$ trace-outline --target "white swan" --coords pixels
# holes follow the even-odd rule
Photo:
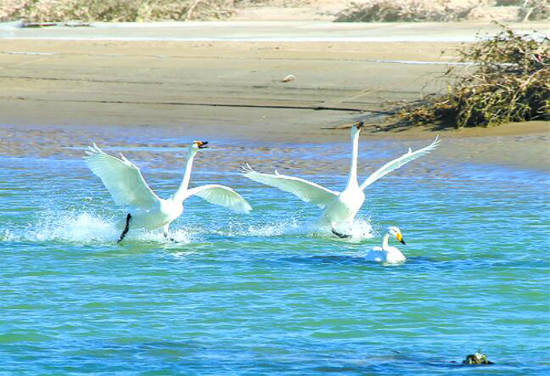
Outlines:
[[[400,229],[395,226],[391,226],[386,233],[383,238],[382,247],[373,247],[365,257],[369,261],[381,262],[391,264],[402,263],[407,259],[404,255],[397,247],[389,246],[388,241],[390,235],[394,236],[397,240],[403,244],[406,244],[404,240]]]
[[[189,147],[187,164],[182,182],[175,194],[167,199],[159,198],[146,183],[138,167],[120,154],[120,159],[105,153],[94,143],[86,152],[85,161],[87,165],[102,181],[112,196],[116,204],[129,208],[125,227],[119,238],[118,242],[122,241],[129,229],[130,221],[133,226],[151,229],[163,227],[164,236],[168,237],[169,224],[183,213],[183,202],[192,195],[198,196],[213,204],[224,206],[238,212],[248,213],[251,209],[247,201],[231,188],[222,185],[212,184],[188,189],[194,157],[199,149],[205,148],[208,142],[202,141],[195,141]]]
[[[351,227],[355,216],[365,200],[364,189],[380,178],[411,161],[427,154],[438,146],[439,142],[438,136],[430,145],[413,152],[410,148],[407,153],[387,163],[373,173],[359,186],[357,176],[357,164],[359,136],[363,122],[357,122],[351,129],[351,135],[353,147],[349,177],[346,188],[340,193],[300,178],[281,175],[275,170],[275,174],[267,174],[254,171],[247,163],[243,168],[243,175],[253,180],[293,194],[304,201],[317,205],[323,209],[322,222],[330,225],[333,233],[340,237],[351,237],[342,233]]]

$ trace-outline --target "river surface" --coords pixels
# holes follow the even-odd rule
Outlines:
[[[0,305],[0,362],[3,374],[182,374],[317,375],[321,373],[395,375],[499,374],[506,375],[548,374],[550,370],[550,341],[548,223],[548,180],[544,171],[445,160],[435,152],[374,183],[366,192],[367,198],[349,240],[340,240],[315,226],[321,211],[287,194],[240,177],[239,166],[246,161],[260,171],[273,171],[300,176],[339,191],[345,186],[351,148],[346,133],[340,142],[316,144],[268,144],[209,139],[211,148],[197,154],[191,186],[213,183],[229,185],[242,194],[254,208],[250,215],[235,214],[197,198],[187,200],[184,214],[171,226],[174,241],[166,241],[160,232],[131,230],[123,244],[116,244],[126,212],[115,206],[108,192],[81,160],[85,146],[94,140],[109,153],[122,152],[139,166],[150,185],[165,198],[177,188],[183,172],[188,144],[192,141],[181,134],[159,130],[85,129],[69,132],[58,129],[4,130],[0,160]],[[363,136],[360,143],[359,168],[362,179],[386,161],[428,141],[372,141]],[[409,259],[403,265],[389,266],[366,262],[363,257],[369,248],[380,244],[382,236],[389,225],[399,225],[408,245],[398,245]],[[462,358],[479,350],[486,353],[496,365],[473,369],[459,366]]]

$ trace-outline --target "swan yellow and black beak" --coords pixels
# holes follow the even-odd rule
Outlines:
[[[406,244],[401,233],[397,233],[396,235],[396,239],[403,244]]]
[[[358,121],[354,123],[354,126],[359,130],[361,130],[362,126],[363,128],[364,122],[362,121]]]
[[[208,141],[195,141],[195,143],[199,149],[207,148],[209,146],[205,146],[208,144]]]

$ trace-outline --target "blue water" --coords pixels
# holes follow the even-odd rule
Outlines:
[[[18,156],[0,156],[0,287],[0,374],[186,374],[315,375],[321,373],[395,375],[499,374],[504,375],[548,374],[550,370],[550,323],[547,182],[544,172],[442,160],[436,152],[371,185],[351,240],[339,240],[317,229],[318,210],[285,193],[249,181],[238,175],[238,166],[245,160],[264,172],[277,167],[281,173],[293,173],[337,190],[345,185],[349,151],[349,142],[322,144],[258,144],[242,146],[211,139],[212,149],[198,154],[191,184],[221,183],[234,187],[255,207],[251,215],[237,215],[193,197],[187,202],[184,215],[171,226],[175,242],[165,241],[161,232],[130,231],[125,242],[116,244],[126,212],[114,206],[109,194],[80,158],[84,144],[49,147],[47,142],[23,146]],[[166,197],[178,186],[185,160],[186,140],[173,145],[166,138],[152,139],[118,138],[104,145],[106,152],[122,152],[139,166],[153,188]],[[408,244],[400,247],[409,259],[403,266],[385,266],[366,262],[361,256],[379,242],[388,225],[399,225]],[[362,177],[409,146],[402,141],[361,141],[360,168]],[[480,349],[497,364],[489,367],[460,367],[462,358]]]

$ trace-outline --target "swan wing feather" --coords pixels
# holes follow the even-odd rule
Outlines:
[[[257,182],[268,185],[293,194],[305,202],[309,202],[323,208],[325,207],[338,196],[338,193],[312,182],[299,178],[290,176],[282,175],[277,172],[274,174],[267,174],[258,172],[252,169],[248,164],[243,167],[243,175],[248,178]]]
[[[141,173],[139,168],[127,159],[120,153],[121,159],[110,155],[104,152],[94,143],[86,152],[85,161],[90,170],[101,179],[103,183],[112,196],[117,205],[139,208],[149,208],[160,200],[147,184]]]
[[[252,209],[248,202],[240,195],[231,188],[226,186],[215,184],[209,184],[211,185],[206,185],[189,189],[186,193],[184,200],[193,195],[200,197],[210,203],[228,208],[236,212],[243,213],[249,213]]]
[[[361,186],[361,189],[364,189],[382,177],[391,172],[416,159],[429,153],[438,147],[440,141],[437,136],[434,141],[429,145],[425,147],[414,152],[409,148],[408,152],[399,157],[387,163],[373,173],[365,180]]]

